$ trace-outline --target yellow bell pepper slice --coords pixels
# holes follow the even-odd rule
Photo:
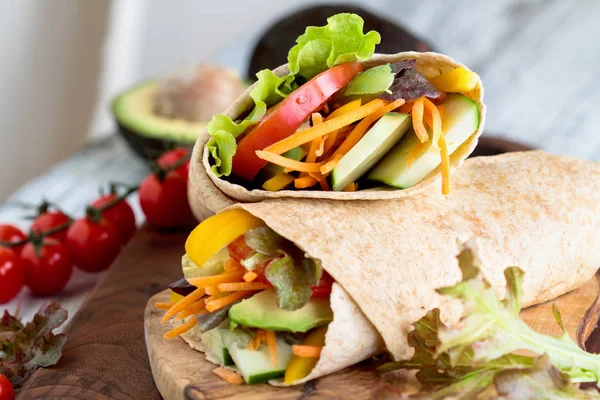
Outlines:
[[[286,384],[291,384],[295,381],[303,378],[307,376],[317,364],[319,358],[314,358],[300,357],[293,355],[289,362],[285,372],[284,380]],[[302,345],[319,346],[325,346],[325,335],[327,331],[327,326],[322,326],[311,332],[303,342]]]
[[[203,221],[190,233],[185,244],[185,250],[188,255],[197,265],[201,267],[215,254],[250,229],[266,225],[263,221],[253,216],[244,210],[240,209],[234,209],[219,213]]]
[[[170,302],[172,303],[176,303],[183,299],[185,297],[175,292],[171,292],[170,295]]]
[[[458,93],[465,93],[475,88],[475,87],[479,81],[479,76],[474,72],[462,67],[459,67],[452,70],[428,79],[431,84],[438,90],[447,92]]]
[[[294,181],[295,177],[286,173],[281,172],[277,174],[273,177],[266,181],[262,186],[265,190],[273,192],[279,191],[283,189],[289,185]]]

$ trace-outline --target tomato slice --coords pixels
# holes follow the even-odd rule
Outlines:
[[[317,286],[311,286],[312,293],[311,298],[327,298],[330,296],[332,289],[332,285],[334,281],[332,277],[327,272],[323,271],[322,277]]]
[[[251,254],[253,250],[246,243],[244,237],[246,236],[243,234],[229,244],[227,247],[230,257],[238,261],[242,261],[248,258]]]
[[[346,63],[334,67],[321,73],[293,92],[276,106],[239,141],[236,152],[233,158],[232,171],[233,175],[244,180],[253,180],[261,168],[267,165],[267,161],[258,158],[255,152],[263,149],[293,134],[308,117],[319,108],[338,91],[344,87],[363,69],[360,63]]]

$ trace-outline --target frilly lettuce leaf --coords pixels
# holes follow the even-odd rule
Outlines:
[[[373,30],[363,35],[364,20],[356,14],[343,13],[327,18],[328,24],[322,27],[307,26],[305,33],[296,40],[296,45],[289,51],[288,58],[291,73],[309,79],[331,67],[343,63],[367,60],[374,54],[375,47],[381,40],[380,34]]]
[[[287,77],[280,78],[269,70],[262,70],[257,73],[258,81],[249,94],[255,104],[253,109],[247,117],[242,121],[238,123],[234,122],[230,117],[220,114],[214,116],[207,127],[208,134],[212,136],[209,140],[207,144],[208,149],[213,159],[211,170],[218,177],[230,175],[232,167],[232,160],[237,148],[236,138],[242,134],[245,130],[259,122],[263,118],[266,113],[267,107],[280,101],[294,89],[293,76],[291,81]]]
[[[523,271],[515,267],[505,269],[507,292],[503,300],[499,299],[496,292],[479,272],[481,263],[478,257],[473,243],[468,242],[462,246],[458,259],[464,278],[458,285],[437,290],[442,294],[454,297],[462,301],[464,305],[463,319],[457,324],[449,328],[441,322],[439,309],[433,309],[413,325],[415,329],[408,334],[408,342],[415,350],[413,357],[409,360],[385,364],[380,369],[381,373],[401,369],[418,370],[416,377],[423,386],[423,391],[417,395],[402,397],[408,399],[473,399],[478,394],[493,387],[497,393],[497,399],[546,398],[574,398],[585,399],[600,398],[597,393],[578,390],[571,382],[598,382],[600,355],[586,353],[574,343],[566,332],[559,338],[543,335],[536,332],[520,319]],[[540,354],[538,358],[513,354],[516,349],[527,350]],[[383,388],[383,392],[378,394],[389,398],[394,392],[393,388]],[[555,316],[559,325],[565,331],[559,313],[554,309]]]
[[[25,380],[39,367],[48,367],[57,363],[62,354],[62,350],[67,339],[66,335],[62,334],[54,335],[53,330],[61,326],[67,320],[67,311],[56,302],[52,302],[41,306],[31,322],[24,325],[17,317],[10,315],[6,309],[0,321],[0,374],[5,375],[16,389],[21,387]]]
[[[274,287],[277,293],[278,306],[282,309],[292,311],[303,307],[310,299],[312,293],[309,282],[309,274],[302,268],[297,267],[293,258],[281,250],[280,257],[271,261],[265,270],[265,275],[267,279]]]

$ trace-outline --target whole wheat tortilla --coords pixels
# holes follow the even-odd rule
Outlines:
[[[209,153],[205,146],[210,137],[205,131],[197,140],[192,157],[190,176],[190,181],[200,181],[207,175],[221,192],[225,196],[240,202],[255,202],[271,198],[309,198],[347,200],[358,200],[395,199],[411,196],[432,185],[440,186],[441,177],[439,167],[414,186],[406,189],[398,189],[384,186],[353,192],[327,192],[315,190],[284,190],[277,192],[271,192],[263,190],[248,190],[240,185],[234,184],[219,178],[213,173],[210,167]],[[409,59],[416,59],[416,69],[427,78],[435,76],[458,67],[467,67],[444,55],[431,52],[404,52],[393,55],[386,55],[376,54],[369,60],[362,63],[365,69],[388,63],[393,63]],[[480,79],[474,89],[464,94],[477,103],[480,113],[480,122],[478,130],[471,135],[450,157],[451,171],[456,170],[473,151],[484,128],[486,108],[483,102],[484,89]],[[252,109],[254,103],[248,94],[252,86],[223,113],[234,120],[242,118]],[[289,71],[287,64],[274,69],[274,73],[279,76],[287,75]],[[203,190],[204,186],[199,185],[197,190]]]
[[[304,381],[344,368],[370,356],[382,340],[395,359],[405,359],[413,353],[406,339],[411,325],[432,308],[440,307],[443,321],[450,324],[458,319],[462,310],[460,304],[436,293],[435,288],[456,284],[461,277],[456,258],[457,242],[475,238],[482,261],[482,273],[501,295],[505,289],[504,268],[517,265],[525,271],[523,304],[528,306],[549,300],[576,288],[591,278],[600,264],[600,164],[581,160],[534,151],[471,159],[454,175],[452,192],[445,198],[435,186],[407,199],[339,202],[330,200],[280,199],[232,205],[247,210],[310,255],[322,261],[324,269],[331,274],[337,283],[332,299],[334,318],[327,335],[325,349],[317,367]],[[205,203],[216,212],[234,201],[227,198],[227,202],[211,201]],[[366,348],[357,348],[355,343],[366,343]],[[358,332],[351,338],[347,332]]]
[[[278,233],[292,241],[308,254],[322,261],[324,267],[352,298],[381,335],[387,348],[396,359],[408,358],[412,352],[407,342],[407,334],[411,325],[432,308],[440,307],[445,320],[450,323],[460,317],[461,307],[434,292],[436,288],[452,285],[460,280],[461,274],[456,261],[457,242],[475,238],[483,264],[482,273],[502,296],[505,288],[504,268],[518,266],[525,271],[523,304],[528,306],[549,300],[576,288],[592,277],[600,265],[600,164],[536,151],[470,159],[454,177],[452,192],[444,198],[437,188],[430,188],[420,194],[399,200],[342,202],[329,200],[285,199],[237,205],[259,218]]]

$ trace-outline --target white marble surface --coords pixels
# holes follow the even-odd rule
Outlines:
[[[468,65],[482,76],[486,90],[485,99],[488,106],[487,131],[556,153],[600,160],[600,83],[600,23],[600,0],[579,0],[575,2],[543,0],[457,0],[449,1],[425,0],[418,2],[406,0],[376,1],[375,11],[384,9],[387,16],[398,20],[415,33],[426,39],[437,49]],[[108,140],[89,146],[22,187],[4,204],[0,204],[0,220],[16,223],[26,229],[26,222],[18,218],[23,212],[10,204],[17,201],[33,203],[45,197],[60,204],[70,213],[81,215],[84,204],[94,198],[100,185],[112,179],[134,184],[146,174],[145,166],[128,150],[120,138],[113,137]],[[100,277],[76,271],[65,292],[58,298],[71,312],[75,311]],[[242,37],[212,57],[216,62],[246,70],[245,61],[255,37]],[[32,298],[26,290],[7,306],[13,311],[20,302],[25,316],[30,316],[43,300]],[[132,204],[138,201],[132,196]]]

